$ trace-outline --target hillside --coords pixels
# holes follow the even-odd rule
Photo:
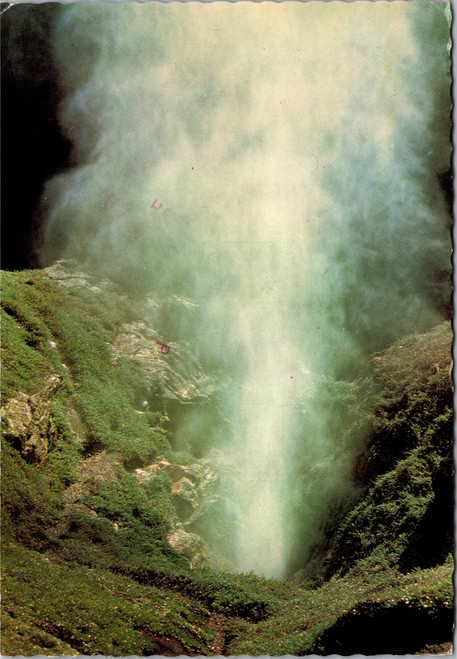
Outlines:
[[[79,271],[75,262],[60,262],[49,269],[2,273],[2,550],[3,562],[2,653],[6,655],[229,655],[441,653],[450,649],[453,619],[453,533],[452,384],[450,373],[452,330],[447,322],[424,334],[407,337],[374,356],[363,377],[363,397],[355,403],[343,436],[350,436],[361,423],[366,429],[366,439],[354,468],[354,496],[335,502],[309,560],[285,582],[231,572],[231,563],[210,549],[212,537],[204,537],[205,519],[215,520],[213,534],[229,534],[219,507],[217,452],[207,451],[204,456],[176,442],[174,430],[183,405],[208,405],[217,387],[185,345],[170,344],[154,325],[155,299],[133,299],[109,282],[100,282]]]

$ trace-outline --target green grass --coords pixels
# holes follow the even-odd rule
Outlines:
[[[338,620],[353,612],[362,605],[377,604],[385,608],[395,607],[400,602],[404,602],[412,609],[425,611],[427,616],[433,618],[435,611],[446,609],[452,616],[453,606],[452,572],[453,565],[451,558],[446,564],[434,569],[419,571],[406,575],[386,570],[376,571],[376,566],[359,566],[359,572],[355,571],[343,578],[334,578],[320,588],[298,592],[293,599],[286,600],[273,618],[255,625],[246,625],[243,630],[242,638],[233,639],[227,649],[233,655],[244,654],[252,656],[263,654],[278,656],[285,654],[297,655],[322,653],[320,638],[324,631],[336,624]]]
[[[183,653],[209,654],[208,646],[214,634],[201,622],[210,620],[210,613],[201,605],[177,593],[148,586],[142,586],[126,578],[106,571],[90,569],[61,561],[50,555],[42,555],[10,544],[3,553],[3,653],[33,655],[38,654],[55,655],[76,654],[125,656],[132,654],[142,656],[160,653],[164,646],[150,639],[154,636],[172,639],[179,643]]]
[[[386,570],[376,571],[372,565],[341,578],[335,578],[317,590],[307,590],[286,582],[267,581],[253,575],[197,574],[190,580],[184,576],[157,584],[142,584],[112,571],[86,567],[56,558],[52,553],[39,554],[8,542],[3,553],[3,652],[7,654],[101,654],[119,656],[130,654],[142,656],[161,652],[165,646],[150,641],[151,635],[174,641],[176,653],[213,654],[211,646],[216,628],[224,632],[224,654],[279,655],[286,654],[299,655],[320,652],[322,634],[342,619],[370,605],[394,610],[400,602],[413,611],[423,613],[432,622],[435,615],[452,614],[453,596],[451,579],[453,567],[451,559],[445,565],[404,575]],[[269,615],[242,618],[234,606],[235,598],[246,601],[254,593],[270,606]],[[214,586],[218,592],[210,607],[206,603]],[[225,595],[226,603],[230,600],[233,608],[220,606]]]

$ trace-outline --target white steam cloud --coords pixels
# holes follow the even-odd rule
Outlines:
[[[404,333],[427,328],[441,319],[437,299],[450,294],[435,287],[436,273],[449,267],[450,249],[448,214],[436,174],[449,168],[448,116],[437,126],[437,92],[449,113],[449,87],[445,9],[433,3],[198,3],[76,4],[63,7],[54,34],[54,52],[67,96],[61,110],[62,129],[74,142],[75,167],[47,182],[46,257],[73,256],[97,272],[163,298],[177,294],[198,302],[199,313],[183,312],[162,320],[169,340],[185,340],[220,381],[220,416],[229,420],[223,433],[214,418],[200,418],[198,409],[178,427],[177,440],[193,445],[218,446],[229,456],[238,475],[229,485],[227,507],[233,521],[232,559],[238,569],[278,577],[285,575],[297,550],[303,558],[319,532],[329,502],[350,487],[350,469],[355,447],[341,451],[337,414],[315,394],[321,377],[350,378],[365,364],[367,355]]]

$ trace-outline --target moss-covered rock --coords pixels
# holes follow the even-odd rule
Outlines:
[[[337,573],[344,574],[361,561],[367,566],[396,567],[404,571],[443,564],[453,548],[453,420],[451,366],[452,331],[449,323],[444,323],[425,334],[408,337],[373,357],[373,374],[376,394],[372,393],[373,412],[366,446],[357,461],[354,475],[360,494],[358,500],[347,507],[334,510],[335,518],[329,521],[325,539],[315,550],[314,561],[324,566],[321,579]],[[309,565],[304,576],[310,578]]]

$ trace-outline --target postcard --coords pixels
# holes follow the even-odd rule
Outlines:
[[[454,517],[451,240],[452,211],[450,5],[446,2],[285,2],[88,2],[2,3],[3,215],[2,331],[2,481],[3,655],[199,656],[442,654],[452,653]]]

